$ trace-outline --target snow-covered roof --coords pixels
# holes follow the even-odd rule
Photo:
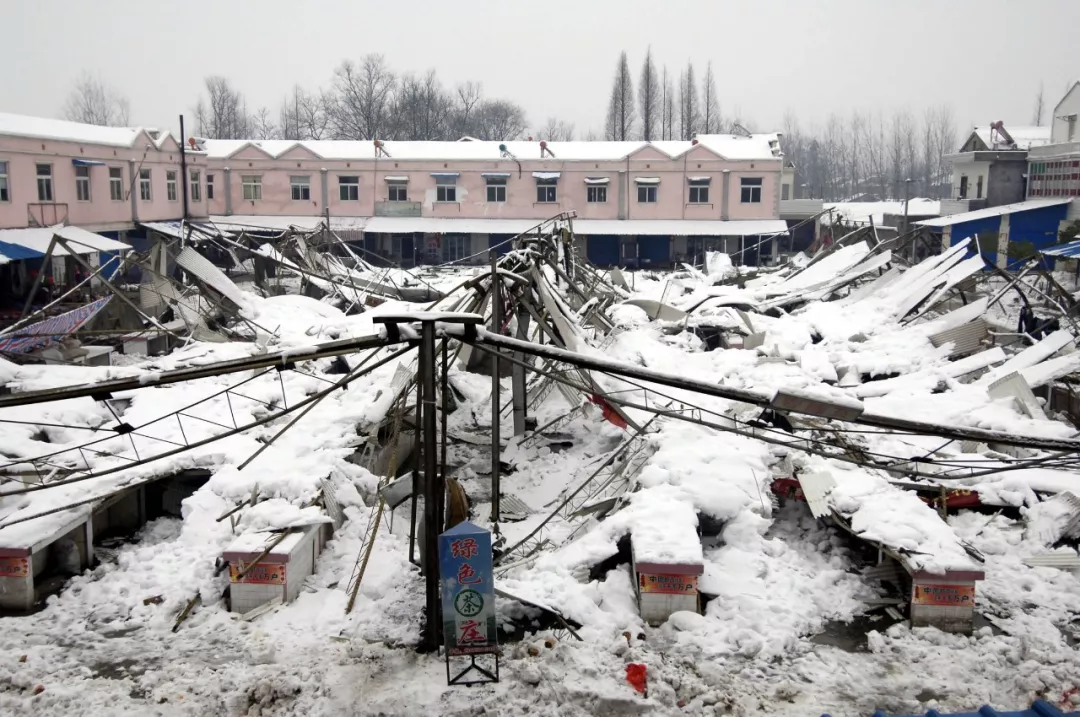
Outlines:
[[[576,233],[588,235],[673,236],[746,236],[780,234],[787,233],[787,223],[782,220],[737,220],[725,221],[703,220],[607,220],[582,219],[574,221],[574,229]]]
[[[1066,198],[1058,198],[1056,199],[1038,199],[993,207],[916,222],[919,226],[932,227],[945,227],[977,220],[987,218],[1065,204],[1073,200]]]
[[[849,223],[869,223],[871,216],[876,225],[882,225],[886,214],[899,215],[904,215],[904,201],[882,201],[880,202],[844,202],[826,203],[822,205],[824,210],[834,209],[833,215],[837,218]],[[921,198],[911,198],[908,204],[908,216],[936,216],[940,214],[940,201]]]
[[[128,245],[74,226],[58,227],[54,227],[0,230],[0,242],[18,245],[37,252],[46,253],[55,234],[67,241],[75,253],[82,255],[103,251],[124,252],[132,248]],[[68,251],[58,245],[53,250],[54,255],[67,255]]]
[[[1025,126],[1011,127],[1006,125],[1005,129],[1015,142],[1015,148],[1025,150],[1035,146],[1039,146],[1051,143],[1051,127]],[[1008,149],[1013,147],[1007,144],[1002,137],[995,132],[988,126],[976,126],[973,131],[988,148],[995,149]]]
[[[132,147],[141,132],[145,131],[152,138],[156,131],[137,127],[106,127],[62,120],[5,113],[0,113],[0,136],[4,135],[42,139],[123,147]],[[165,132],[158,134],[157,139],[151,139],[158,148],[170,134]]]
[[[517,159],[553,159],[541,156],[539,142],[525,140],[501,141],[404,141],[386,140],[381,143],[390,160],[430,159],[451,160],[503,160],[502,145]],[[338,140],[208,140],[201,141],[209,157],[225,159],[251,145],[276,158],[295,148],[300,147],[320,158],[331,160],[377,159],[375,144],[370,141]],[[583,141],[547,142],[547,147],[554,155],[554,161],[569,160],[611,161],[624,159],[648,145],[674,159],[695,147],[693,141]],[[779,137],[775,132],[750,136],[726,135],[699,135],[696,142],[728,160],[764,160],[781,158]]]
[[[501,234],[518,234],[536,226],[540,221],[532,219],[503,219],[416,217],[373,217],[366,220],[364,232],[383,233],[411,233],[415,232],[432,233],[478,233]]]
[[[237,229],[276,230],[283,231],[292,227],[304,229],[314,229],[326,220],[323,216],[276,216],[254,215],[230,215],[226,216],[210,216],[210,222],[223,229]],[[331,216],[329,226],[333,229],[356,229],[364,226],[365,219],[360,217],[345,217]]]

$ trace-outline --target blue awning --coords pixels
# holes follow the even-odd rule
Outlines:
[[[45,254],[39,251],[16,244],[0,241],[0,254],[10,260],[18,260],[44,258]]]
[[[1046,256],[1053,256],[1063,258],[1071,258],[1080,256],[1080,241],[1076,241],[1056,246],[1040,250],[1040,253]]]
[[[105,165],[105,162],[96,160],[90,160],[74,158],[71,163],[75,166],[86,166]]]

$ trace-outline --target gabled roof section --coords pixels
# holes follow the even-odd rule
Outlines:
[[[666,161],[672,159],[672,155],[664,151],[659,147],[651,143],[641,143],[639,147],[630,152],[629,158],[636,160],[646,160],[650,159]]]
[[[232,152],[229,156],[230,159],[271,159],[276,156],[256,142],[247,142]]]
[[[163,151],[174,151],[178,152],[180,148],[178,140],[171,135],[171,133],[165,132],[160,134],[154,143],[158,150]]]
[[[316,153],[302,142],[293,142],[292,146],[280,153],[277,158],[288,159],[325,159]]]
[[[1041,146],[1051,143],[1051,127],[1031,126],[1020,126],[1012,127],[1004,125],[1005,130],[1014,141],[1016,146],[1009,145],[1005,139],[989,126],[976,126],[972,132],[977,135],[985,147],[990,150],[1006,150],[1010,149],[1027,150],[1034,146]]]
[[[1054,108],[1054,115],[1056,115],[1058,110],[1074,92],[1080,92],[1077,87],[1080,87],[1080,80],[1074,82],[1071,86],[1063,95]]]
[[[0,112],[0,135],[4,135],[58,141],[103,145],[129,148],[134,145],[137,137],[143,131],[139,128],[115,127],[106,127],[62,120],[34,117]]]

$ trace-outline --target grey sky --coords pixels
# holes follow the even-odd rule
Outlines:
[[[700,78],[707,60],[713,61],[724,115],[739,109],[757,131],[779,129],[786,108],[796,110],[803,124],[824,119],[828,112],[907,107],[919,114],[926,106],[949,102],[961,127],[1002,119],[1008,125],[1029,124],[1038,84],[1044,82],[1048,114],[1070,80],[1080,79],[1080,0],[788,0],[771,2],[600,0],[401,2],[262,0],[258,2],[129,0],[6,0],[0,7],[9,67],[0,77],[0,111],[57,116],[71,83],[85,69],[99,74],[131,98],[132,123],[177,129],[177,114],[191,115],[205,74],[224,74],[244,93],[252,110],[264,104],[275,111],[294,82],[310,88],[328,85],[340,60],[380,51],[397,71],[436,69],[446,85],[470,79],[482,81],[487,97],[504,96],[524,106],[533,128],[552,116],[574,122],[580,136],[589,128],[601,130],[618,51],[627,49],[635,83],[646,47],[651,44],[657,63],[676,73],[691,59]]]

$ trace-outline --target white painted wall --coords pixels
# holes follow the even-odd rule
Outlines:
[[[961,176],[967,176],[968,188],[966,199],[975,199],[979,198],[977,190],[980,175],[982,179],[982,192],[981,197],[986,198],[989,176],[990,163],[970,161],[966,162],[956,161],[953,166],[953,175],[952,186],[953,198],[959,198],[959,192]]]
[[[1053,144],[1080,141],[1080,82],[1074,84],[1070,91],[1066,94],[1054,109],[1051,128]],[[1069,136],[1069,116],[1075,117],[1073,125],[1073,136]]]

